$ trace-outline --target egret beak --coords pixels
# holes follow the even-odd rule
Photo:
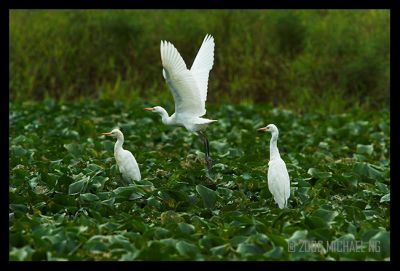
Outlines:
[[[113,135],[109,132],[110,133],[103,133],[101,134],[107,136],[111,136]]]
[[[263,127],[256,130],[259,131],[266,132],[267,130],[267,128],[265,127]]]
[[[155,109],[153,108],[144,108],[144,110],[149,111],[153,111]]]

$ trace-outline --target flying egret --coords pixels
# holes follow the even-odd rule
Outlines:
[[[281,158],[279,151],[277,147],[277,143],[279,132],[277,127],[273,124],[270,124],[265,127],[257,129],[259,131],[270,132],[272,135],[270,142],[270,160],[268,164],[268,187],[270,191],[273,196],[275,201],[281,209],[287,207],[287,202],[290,195],[290,181],[288,173],[285,162]]]
[[[117,138],[117,142],[115,143],[114,150],[114,154],[119,170],[122,175],[123,179],[128,183],[141,180],[141,176],[139,168],[135,158],[130,151],[124,150],[122,146],[124,142],[124,136],[122,132],[118,129],[114,129],[108,133],[102,133],[102,135],[109,136]]]
[[[175,113],[170,116],[164,108],[160,106],[156,106],[151,108],[144,108],[146,110],[158,113],[161,116],[163,124],[168,125],[181,126],[201,137],[205,147],[205,153],[208,169],[210,170],[212,166],[212,160],[209,153],[209,143],[206,135],[204,131],[208,125],[216,120],[205,119],[201,117],[206,114],[205,104],[207,96],[207,90],[209,73],[213,66],[214,54],[214,38],[207,34],[204,39],[190,70],[188,70],[183,59],[173,44],[167,41],[161,41],[160,50],[163,69],[162,73],[172,93],[175,104]]]

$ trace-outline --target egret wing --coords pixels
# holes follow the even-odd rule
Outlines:
[[[207,97],[208,81],[209,73],[213,66],[214,60],[214,46],[215,48],[214,38],[210,35],[207,34],[203,41],[203,42],[194,61],[190,70],[197,84],[200,94],[202,101],[206,101]]]
[[[279,158],[279,160],[272,161],[269,163],[268,176],[268,183],[269,189],[273,195],[275,200],[278,204],[280,208],[286,207],[287,203],[287,199],[289,198],[290,194],[290,182],[289,177],[286,166],[283,160]]]
[[[125,149],[122,155],[123,159],[121,159],[120,167],[121,173],[131,180],[139,181],[141,180],[141,176],[139,168],[135,158],[132,153],[126,150]]]
[[[191,72],[188,70],[184,61],[175,47],[169,42],[165,41],[161,41],[160,51],[163,68],[163,75],[173,95],[175,103],[175,113],[188,114],[198,116],[203,116],[206,112],[205,107],[205,103],[201,98],[197,84]]]

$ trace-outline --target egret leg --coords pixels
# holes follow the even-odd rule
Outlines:
[[[207,137],[205,133],[203,132],[199,132],[204,143],[205,148],[206,164],[207,162],[208,171],[211,171],[213,163],[209,153],[209,142]]]

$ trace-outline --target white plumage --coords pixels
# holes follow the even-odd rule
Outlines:
[[[131,183],[135,181],[141,181],[141,176],[139,168],[135,158],[130,151],[123,149],[124,137],[123,133],[118,129],[114,129],[110,132],[101,134],[107,136],[111,136],[118,139],[115,144],[114,149],[114,155],[121,174],[123,178],[126,182]]]
[[[273,196],[275,201],[281,209],[287,207],[287,203],[290,196],[290,181],[288,173],[285,162],[281,158],[279,151],[277,147],[277,142],[279,134],[278,128],[274,124],[270,124],[265,127],[257,129],[261,131],[271,132],[272,136],[270,142],[270,160],[268,164],[268,187],[270,191]]]
[[[208,125],[217,120],[212,120],[201,117],[206,114],[205,102],[207,98],[208,81],[209,73],[213,66],[214,58],[214,46],[215,48],[214,38],[210,35],[206,35],[190,70],[189,71],[183,59],[173,44],[167,41],[161,41],[160,50],[163,69],[162,74],[168,85],[174,98],[175,106],[175,113],[170,116],[165,109],[160,106],[156,106],[151,108],[144,109],[155,112],[161,115],[163,124],[172,125],[185,127],[189,131],[197,134],[201,136],[205,145],[206,151],[206,158],[209,169],[211,166],[211,159],[209,156],[208,141],[204,131]]]

